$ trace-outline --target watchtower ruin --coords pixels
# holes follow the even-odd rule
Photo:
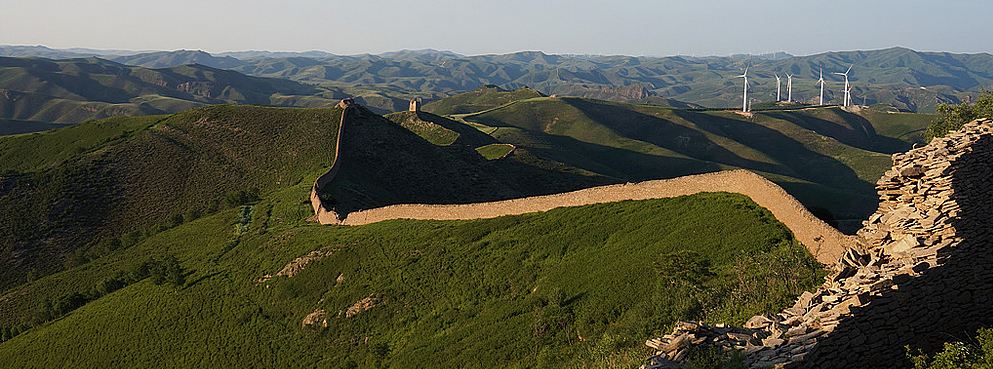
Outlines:
[[[410,100],[409,105],[409,111],[412,112],[420,112],[421,104],[421,99],[419,98],[414,98]]]

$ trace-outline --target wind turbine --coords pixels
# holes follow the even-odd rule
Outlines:
[[[744,80],[743,99],[742,112],[748,112],[748,81],[747,74],[748,68],[747,66],[743,74],[734,78],[743,78]]]
[[[846,91],[846,97],[847,101],[846,102],[846,106],[850,106],[853,105],[853,98],[851,94],[851,92],[854,86],[849,86]]]
[[[823,78],[823,68],[820,69],[820,74],[818,82],[820,85],[820,98],[819,105],[823,106],[824,104],[824,86],[825,82]]]
[[[845,77],[845,85],[844,92],[845,90],[844,102],[843,106],[849,106],[850,98],[850,93],[849,74],[853,67],[852,64],[845,73],[839,73],[835,72],[834,75],[840,75]]]
[[[793,75],[788,73],[786,75],[788,80],[787,85],[788,95],[788,99],[787,101],[791,103],[793,102],[792,97],[792,79]]]
[[[776,73],[775,76],[777,83],[777,97],[776,101],[779,102],[781,101],[781,77],[777,74]]]

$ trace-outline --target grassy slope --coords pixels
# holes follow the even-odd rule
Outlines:
[[[3,265],[0,286],[5,288],[26,279],[30,270],[37,276],[59,269],[70,254],[102,243],[139,239],[184,217],[191,218],[229,206],[228,195],[239,191],[264,193],[288,184],[312,180],[330,164],[340,113],[339,109],[308,109],[214,106],[165,117],[116,118],[51,132],[2,138],[0,142],[1,173],[7,172],[0,181],[0,240]]]
[[[514,101],[544,96],[542,94],[532,89],[524,88],[511,91],[504,90],[497,87],[487,86],[426,104],[423,108],[424,111],[439,115],[465,114],[478,112],[498,107]]]
[[[875,195],[872,184],[890,164],[889,154],[907,149],[916,136],[906,133],[927,126],[927,116],[910,116],[906,119],[883,113],[868,113],[864,116],[833,109],[818,109],[797,111],[758,113],[750,120],[733,113],[678,110],[644,105],[633,105],[574,98],[538,98],[521,101],[493,110],[464,117],[466,121],[497,128],[492,135],[498,139],[535,152],[544,157],[622,180],[640,180],[671,177],[732,167],[748,168],[762,173],[783,185],[809,206],[827,208],[839,218],[860,218],[875,209]]]
[[[32,314],[47,299],[90,288],[119,271],[129,270],[151,256],[175,254],[189,273],[186,284],[179,288],[140,282],[96,300],[65,317],[0,344],[0,361],[12,366],[55,366],[69,362],[75,367],[349,367],[351,361],[361,367],[535,367],[637,365],[643,357],[643,338],[665,331],[675,319],[707,319],[712,322],[740,323],[750,314],[776,310],[817,281],[812,260],[769,213],[738,195],[705,194],[682,198],[559,209],[545,213],[477,221],[443,222],[395,221],[350,228],[315,226],[301,221],[310,211],[299,199],[305,197],[309,186],[299,184],[278,192],[244,212],[229,210],[165,231],[136,246],[18,288],[0,296],[0,325],[9,325]],[[263,287],[254,284],[256,277],[275,271],[295,257],[328,246],[338,251],[292,278],[276,278]],[[300,328],[301,318],[317,307],[330,311],[330,329]],[[370,294],[385,302],[353,319],[337,313]],[[235,237],[241,241],[233,248],[226,247]],[[244,227],[232,226],[246,218]]]
[[[398,124],[363,109],[355,113],[361,124],[346,125],[346,139],[342,154],[344,158],[338,175],[321,196],[333,207],[342,213],[400,203],[464,203],[496,200],[562,192],[608,183],[606,178],[556,162],[545,160],[525,150],[516,151],[505,160],[488,161],[473,149],[497,141],[465,125],[423,112],[420,121],[444,127],[460,134],[454,143],[447,146],[438,146]],[[400,121],[406,112],[389,116]]]

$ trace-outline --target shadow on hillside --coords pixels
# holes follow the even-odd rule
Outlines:
[[[777,119],[787,121],[803,128],[834,139],[846,145],[869,151],[887,154],[891,154],[908,150],[912,145],[898,139],[878,135],[871,123],[865,118],[860,115],[838,110],[837,114],[844,119],[845,123],[838,123],[803,113],[767,112],[761,114]]]
[[[459,134],[459,136],[454,143],[456,145],[465,145],[475,147],[483,146],[488,144],[497,143],[497,140],[475,128],[434,114],[423,112],[416,112],[417,118],[424,121],[436,124]]]
[[[959,246],[943,250],[939,257],[945,264],[924,271],[920,276],[895,278],[897,289],[887,289],[882,296],[874,298],[869,305],[853,310],[854,316],[841,322],[832,335],[820,340],[799,368],[884,368],[911,367],[905,351],[906,346],[932,353],[941,350],[943,343],[950,341],[970,341],[977,329],[993,325],[993,253],[990,248],[993,238],[990,227],[990,220],[993,215],[993,189],[988,185],[993,179],[988,156],[982,156],[993,148],[993,139],[987,136],[976,143],[976,147],[983,147],[958,159],[959,174],[952,181],[953,197],[961,207],[960,213],[952,222],[963,241]]]
[[[579,110],[587,116],[624,137],[649,143],[695,159],[785,175],[791,175],[773,164],[746,159],[712,141],[704,134],[689,127],[683,126],[662,118],[608,104],[601,104],[579,99],[563,99],[566,103]]]
[[[760,152],[782,164],[786,168],[779,168],[771,173],[783,174],[851,192],[873,196],[875,192],[874,185],[859,178],[853,169],[833,158],[810,150],[801,143],[776,130],[760,125],[727,118],[711,114],[676,110],[677,115],[693,123],[698,127],[709,132],[738,142]],[[746,167],[746,169],[762,169]]]
[[[422,203],[432,204],[467,203],[500,200],[570,191],[614,182],[606,177],[567,172],[536,159],[514,154],[505,159],[489,161],[477,154],[472,147],[457,145],[442,147],[434,145],[406,129],[363,108],[358,108],[352,114],[348,124],[342,150],[342,163],[337,176],[323,189],[321,196],[339,213],[346,214],[354,211],[396,204]]]

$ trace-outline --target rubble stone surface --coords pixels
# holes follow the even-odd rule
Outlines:
[[[864,222],[854,246],[844,252],[821,287],[800,297],[793,306],[776,314],[753,317],[741,328],[681,321],[670,334],[645,342],[656,351],[642,368],[667,368],[676,366],[695,346],[704,345],[742,351],[750,368],[881,368],[908,367],[905,346],[926,351],[938,350],[945,341],[966,339],[979,328],[993,323],[993,158],[993,119],[970,122],[960,130],[907,153],[893,155],[894,166],[876,183],[881,202],[877,212]]]

